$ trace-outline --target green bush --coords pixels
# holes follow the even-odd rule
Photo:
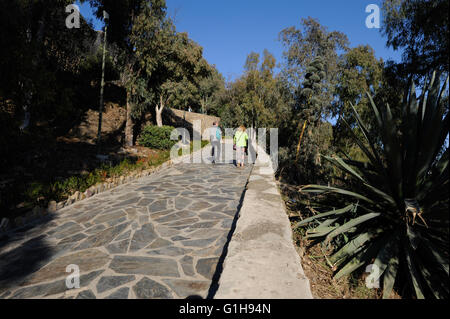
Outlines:
[[[171,132],[175,129],[171,126],[164,126],[160,127],[156,126],[147,126],[143,131],[138,141],[140,145],[154,149],[158,149],[163,150],[171,149],[177,142],[170,139]]]

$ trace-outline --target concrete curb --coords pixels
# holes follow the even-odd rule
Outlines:
[[[235,231],[228,246],[228,252],[224,262],[223,270],[219,280],[219,286],[214,298],[219,299],[313,299],[309,282],[304,273],[299,256],[294,246],[291,226],[280,194],[274,176],[274,171],[270,162],[270,157],[258,146],[258,157],[250,177]]]

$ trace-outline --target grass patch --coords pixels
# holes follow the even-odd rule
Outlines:
[[[170,155],[170,151],[161,151],[156,158],[148,159],[142,158],[138,159],[130,158],[126,158],[116,165],[109,164],[105,164],[91,172],[80,176],[73,176],[61,182],[56,182],[50,185],[51,193],[53,200],[61,200],[66,198],[71,194],[77,191],[84,192],[90,187],[104,182],[108,179],[127,175],[132,172],[139,172],[160,165],[169,159]]]
[[[46,207],[51,200],[60,201],[64,200],[77,191],[84,192],[89,188],[99,183],[105,182],[109,179],[127,175],[132,172],[138,172],[161,165],[170,158],[170,150],[163,150],[161,151],[156,151],[154,155],[148,158],[143,157],[139,158],[135,157],[128,157],[115,164],[110,162],[83,174],[68,177],[61,180],[55,180],[53,177],[46,181],[38,180],[31,181],[23,185],[19,183],[8,189],[8,192],[21,199],[22,203],[19,210],[11,211],[1,217],[15,218],[19,216],[35,206]]]

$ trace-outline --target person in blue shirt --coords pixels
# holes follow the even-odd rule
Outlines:
[[[210,141],[212,145],[212,151],[211,155],[213,159],[212,163],[214,164],[218,161],[220,160],[221,150],[221,146],[222,134],[221,130],[219,126],[219,122],[215,121],[210,129],[209,133],[210,135]]]

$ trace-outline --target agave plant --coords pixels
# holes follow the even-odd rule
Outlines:
[[[296,227],[310,226],[306,236],[328,245],[333,242],[333,252],[328,260],[335,271],[335,278],[340,278],[364,266],[375,265],[377,270],[376,274],[383,289],[383,298],[389,298],[394,287],[405,288],[418,298],[449,298],[449,268],[448,264],[449,232],[449,151],[448,147],[449,117],[442,102],[444,92],[448,83],[448,76],[441,90],[439,78],[434,72],[418,99],[413,81],[407,89],[399,118],[394,118],[388,104],[382,110],[376,106],[372,97],[368,94],[377,124],[378,140],[372,137],[352,104],[353,114],[362,133],[362,139],[353,134],[354,140],[367,157],[367,162],[355,161],[348,158],[324,157],[350,177],[349,187],[344,188],[316,185],[308,185],[300,189],[304,192],[337,196],[345,201],[345,207],[318,214],[299,222]]]

